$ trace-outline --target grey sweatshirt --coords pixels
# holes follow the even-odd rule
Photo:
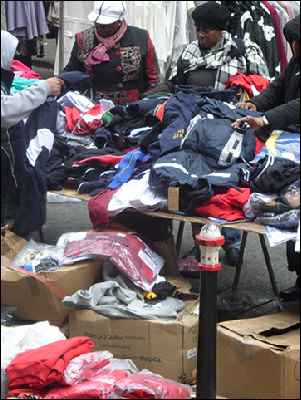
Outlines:
[[[35,83],[29,87],[13,95],[8,95],[1,93],[1,127],[7,129],[15,125],[23,119],[27,118],[32,111],[37,108],[46,101],[47,97],[51,94],[50,87],[44,79]],[[12,62],[18,42],[17,38],[12,35],[8,32],[1,30],[1,67],[5,70],[10,70]]]

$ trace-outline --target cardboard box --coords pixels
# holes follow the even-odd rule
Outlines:
[[[17,307],[19,317],[24,320],[39,321],[48,320],[51,325],[61,326],[67,318],[70,310],[63,307],[62,302],[64,296],[68,296],[73,294],[80,289],[85,290],[89,288],[96,280],[100,275],[102,264],[102,260],[88,260],[90,261],[73,264],[75,265],[64,266],[57,270],[48,272],[44,271],[40,271],[36,275],[41,278],[50,283],[53,287],[48,286],[43,282],[30,275],[25,271],[15,270],[5,266],[1,266],[1,306]],[[60,295],[55,289],[65,295]]]
[[[234,399],[300,399],[300,312],[287,311],[245,320],[225,321],[218,324],[217,329],[217,392],[219,396]]]
[[[131,359],[140,371],[145,368],[166,378],[183,383],[190,383],[196,379],[197,357],[198,317],[194,312],[197,304],[197,300],[188,300],[186,309],[178,313],[177,319],[172,321],[163,321],[139,319],[113,319],[90,310],[72,310],[69,315],[69,321],[70,337],[79,336],[88,336],[95,345],[94,351],[110,351],[116,358],[125,359]]]
[[[68,319],[69,309],[63,307],[62,302],[64,296],[71,295],[81,289],[86,290],[100,278],[103,260],[90,260],[76,263],[72,265],[64,266],[55,271],[41,271],[36,274],[31,274],[21,269],[13,269],[8,266],[27,242],[10,231],[8,226],[6,229],[1,231],[1,306],[17,307],[18,314],[21,319],[33,321],[42,321],[47,320],[53,325],[60,326]]]
[[[1,228],[1,265],[10,265],[10,264],[14,259],[15,258],[17,253],[24,247],[27,242],[26,240],[18,236],[12,232],[10,231],[10,227],[11,226],[7,225],[6,226]]]

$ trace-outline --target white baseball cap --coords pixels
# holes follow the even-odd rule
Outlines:
[[[90,21],[105,25],[111,24],[119,20],[122,20],[126,10],[126,1],[94,1],[94,11],[89,14],[88,18]]]

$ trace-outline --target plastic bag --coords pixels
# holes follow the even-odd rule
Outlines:
[[[11,265],[21,267],[30,272],[36,273],[42,270],[45,271],[54,271],[62,267],[64,259],[64,247],[53,246],[42,243],[38,243],[31,239],[22,249],[16,256]]]
[[[270,214],[260,216],[256,217],[255,222],[265,225],[267,225],[282,229],[295,229],[297,230],[300,218],[300,210],[298,209],[294,209],[287,212],[280,214],[276,215],[272,213]]]
[[[88,374],[89,378],[82,381],[80,380],[76,383],[62,387],[50,389],[47,394],[42,398],[51,399],[89,399],[87,398],[103,399],[108,398],[108,396],[112,391],[115,384],[120,380],[125,378],[131,374],[135,374],[139,372],[132,360],[126,359],[110,359],[108,365],[92,374]],[[108,356],[112,356],[110,352],[105,351],[101,352],[95,352],[89,354],[97,354],[105,358]],[[67,369],[71,362],[70,360]]]
[[[159,273],[164,264],[164,259],[148,247],[140,238],[133,234],[125,232],[80,232],[78,233],[71,233],[62,235],[57,242],[57,246],[65,246],[64,257],[64,264],[70,264],[84,259],[95,258],[110,259],[118,269],[122,273],[128,277],[135,285],[147,291],[151,291],[154,284],[160,281]]]
[[[251,193],[249,200],[247,201],[243,207],[243,209],[244,213],[247,218],[254,218],[262,213],[261,208],[262,205],[273,201],[278,197],[276,194],[268,194],[253,192],[255,193]]]
[[[129,372],[129,374],[134,374],[139,373],[139,370],[131,359],[117,359],[115,358],[110,361],[109,367],[114,370],[118,369],[121,370],[125,370]]]
[[[299,180],[291,184],[280,192],[280,197],[284,203],[285,203],[292,208],[295,208],[300,207],[300,178]]]
[[[97,375],[92,378],[71,386],[59,387],[50,389],[48,393],[43,397],[46,399],[107,399],[109,395],[112,391],[114,386],[118,381],[126,378],[129,374],[126,370],[113,370],[108,368],[104,370],[103,369],[102,373]]]
[[[17,311],[17,307],[1,307],[1,325],[8,326],[14,325],[19,319],[18,313]]]
[[[268,314],[279,312],[279,302],[277,298],[268,296],[258,292],[238,289],[234,290],[231,288],[220,292],[217,296],[217,301],[218,321],[233,319],[241,319],[252,318]]]
[[[283,243],[285,243],[291,240],[296,240],[297,234],[298,233],[294,230],[290,230],[288,231],[271,226],[266,225],[265,228],[266,236],[268,240],[270,248],[271,247],[275,247]]]
[[[86,354],[82,354],[70,360],[65,369],[63,377],[60,383],[64,385],[74,385],[80,383],[85,380],[93,378],[94,375],[96,375],[104,368],[109,364],[113,356],[110,352],[106,351],[99,352],[94,352]]]
[[[140,372],[141,373],[130,375],[126,378],[119,381],[115,384],[112,393],[107,397],[110,399],[133,398],[138,399],[191,399],[192,394],[192,390],[190,386],[182,384],[180,384],[164,378],[157,374],[155,374],[145,369]]]
[[[9,327],[2,325],[1,328],[1,399],[5,399],[8,393],[7,386],[9,382],[8,377],[5,371],[6,367],[12,362],[17,355],[28,350],[35,349],[44,345],[60,340],[65,340],[66,338],[64,334],[59,329],[59,327],[50,325],[48,321],[44,321],[29,325],[25,325]]]

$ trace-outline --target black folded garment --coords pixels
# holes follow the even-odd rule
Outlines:
[[[206,179],[199,179],[197,183],[197,188],[193,188],[193,187],[187,184],[180,187],[180,198],[179,205],[180,211],[193,214],[194,210],[205,202],[211,199],[214,194],[214,191],[211,186]]]
[[[181,299],[183,297],[183,293],[177,290],[177,287],[166,281],[167,282],[161,282],[157,284],[153,285],[152,292],[156,294],[158,299],[160,300],[164,300],[168,297],[173,297]]]
[[[204,86],[188,85],[175,85],[175,93],[182,92],[186,94],[193,94],[197,95],[218,100],[232,102],[237,102],[236,94],[242,86],[236,85],[235,87],[222,90],[216,90],[213,86],[209,85]]]
[[[73,91],[77,90],[80,91],[84,91],[92,88],[93,86],[92,81],[92,77],[80,71],[68,71],[64,72],[61,72],[57,77],[65,82],[66,87],[64,95],[67,91]]]

